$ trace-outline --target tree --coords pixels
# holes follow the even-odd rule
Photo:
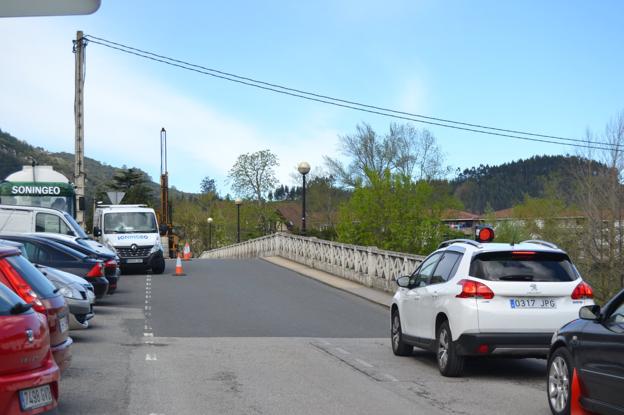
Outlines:
[[[388,133],[382,137],[375,132],[370,125],[364,123],[356,126],[356,134],[340,136],[341,153],[350,159],[347,165],[337,159],[326,156],[325,161],[331,173],[339,182],[348,187],[355,187],[361,182],[370,183],[373,177],[381,177],[386,170],[392,174],[396,173],[419,180],[431,180],[443,177],[450,172],[448,168],[443,166],[444,160],[443,154],[437,144],[434,136],[427,129],[418,129],[409,124],[391,124]]]
[[[149,179],[144,172],[137,168],[119,169],[114,175],[112,181],[109,186],[114,190],[124,192],[125,195],[122,201],[125,204],[151,204],[152,200],[152,191],[147,185]]]
[[[201,193],[206,194],[211,193],[217,195],[217,191],[216,187],[215,180],[210,178],[209,176],[205,176],[202,180],[200,184],[200,189]]]
[[[269,150],[263,150],[258,152],[241,154],[228,174],[233,183],[232,187],[240,196],[253,198],[260,204],[263,200],[263,196],[276,185],[277,181],[274,168],[279,165],[277,157]]]

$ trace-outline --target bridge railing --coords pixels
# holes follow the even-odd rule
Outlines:
[[[412,273],[425,257],[390,251],[380,250],[374,247],[369,247],[339,243],[311,237],[306,237],[284,233],[276,233],[270,235],[202,253],[201,258],[248,258],[272,256],[277,256],[354,281],[362,284],[389,292],[393,292],[396,288],[393,282],[396,277]]]

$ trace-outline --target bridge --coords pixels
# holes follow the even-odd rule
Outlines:
[[[545,390],[545,364],[542,360],[486,359],[468,362],[464,378],[444,378],[439,374],[434,355],[417,349],[407,358],[393,356],[389,340],[390,322],[388,307],[395,276],[413,271],[422,257],[280,233],[203,253],[200,258],[183,263],[186,277],[173,277],[174,261],[169,261],[163,275],[124,275],[117,292],[97,307],[93,328],[72,333],[75,342],[74,363],[62,380],[60,413],[119,414],[364,414],[549,414]]]

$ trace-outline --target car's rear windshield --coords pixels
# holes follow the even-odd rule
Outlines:
[[[16,304],[20,303],[24,303],[14,292],[4,285],[5,284],[0,283],[0,315],[11,315],[10,311]]]
[[[579,276],[566,254],[558,253],[523,251],[505,251],[478,254],[473,258],[470,269],[470,276],[491,281],[527,281],[550,282],[563,282],[576,280]]]
[[[55,295],[55,288],[40,271],[35,268],[27,259],[20,255],[14,255],[5,258],[10,264],[30,286],[40,298],[48,298]]]

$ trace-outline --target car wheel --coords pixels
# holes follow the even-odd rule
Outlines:
[[[152,265],[152,273],[157,274],[161,274],[164,272],[165,268],[165,260],[163,259],[159,259],[153,267]]]
[[[439,327],[436,340],[436,353],[439,370],[442,375],[448,377],[455,377],[462,375],[465,357],[458,355],[456,346],[453,342],[449,322],[445,321]]]
[[[565,347],[560,347],[551,355],[548,362],[547,371],[548,375],[547,382],[547,389],[549,405],[552,413],[556,415],[570,415],[572,372],[573,374],[572,359],[570,353]]]
[[[393,353],[398,356],[408,356],[412,354],[413,350],[413,346],[409,345],[404,342],[403,337],[401,326],[400,316],[398,310],[396,310],[392,313],[391,324],[391,340]]]

